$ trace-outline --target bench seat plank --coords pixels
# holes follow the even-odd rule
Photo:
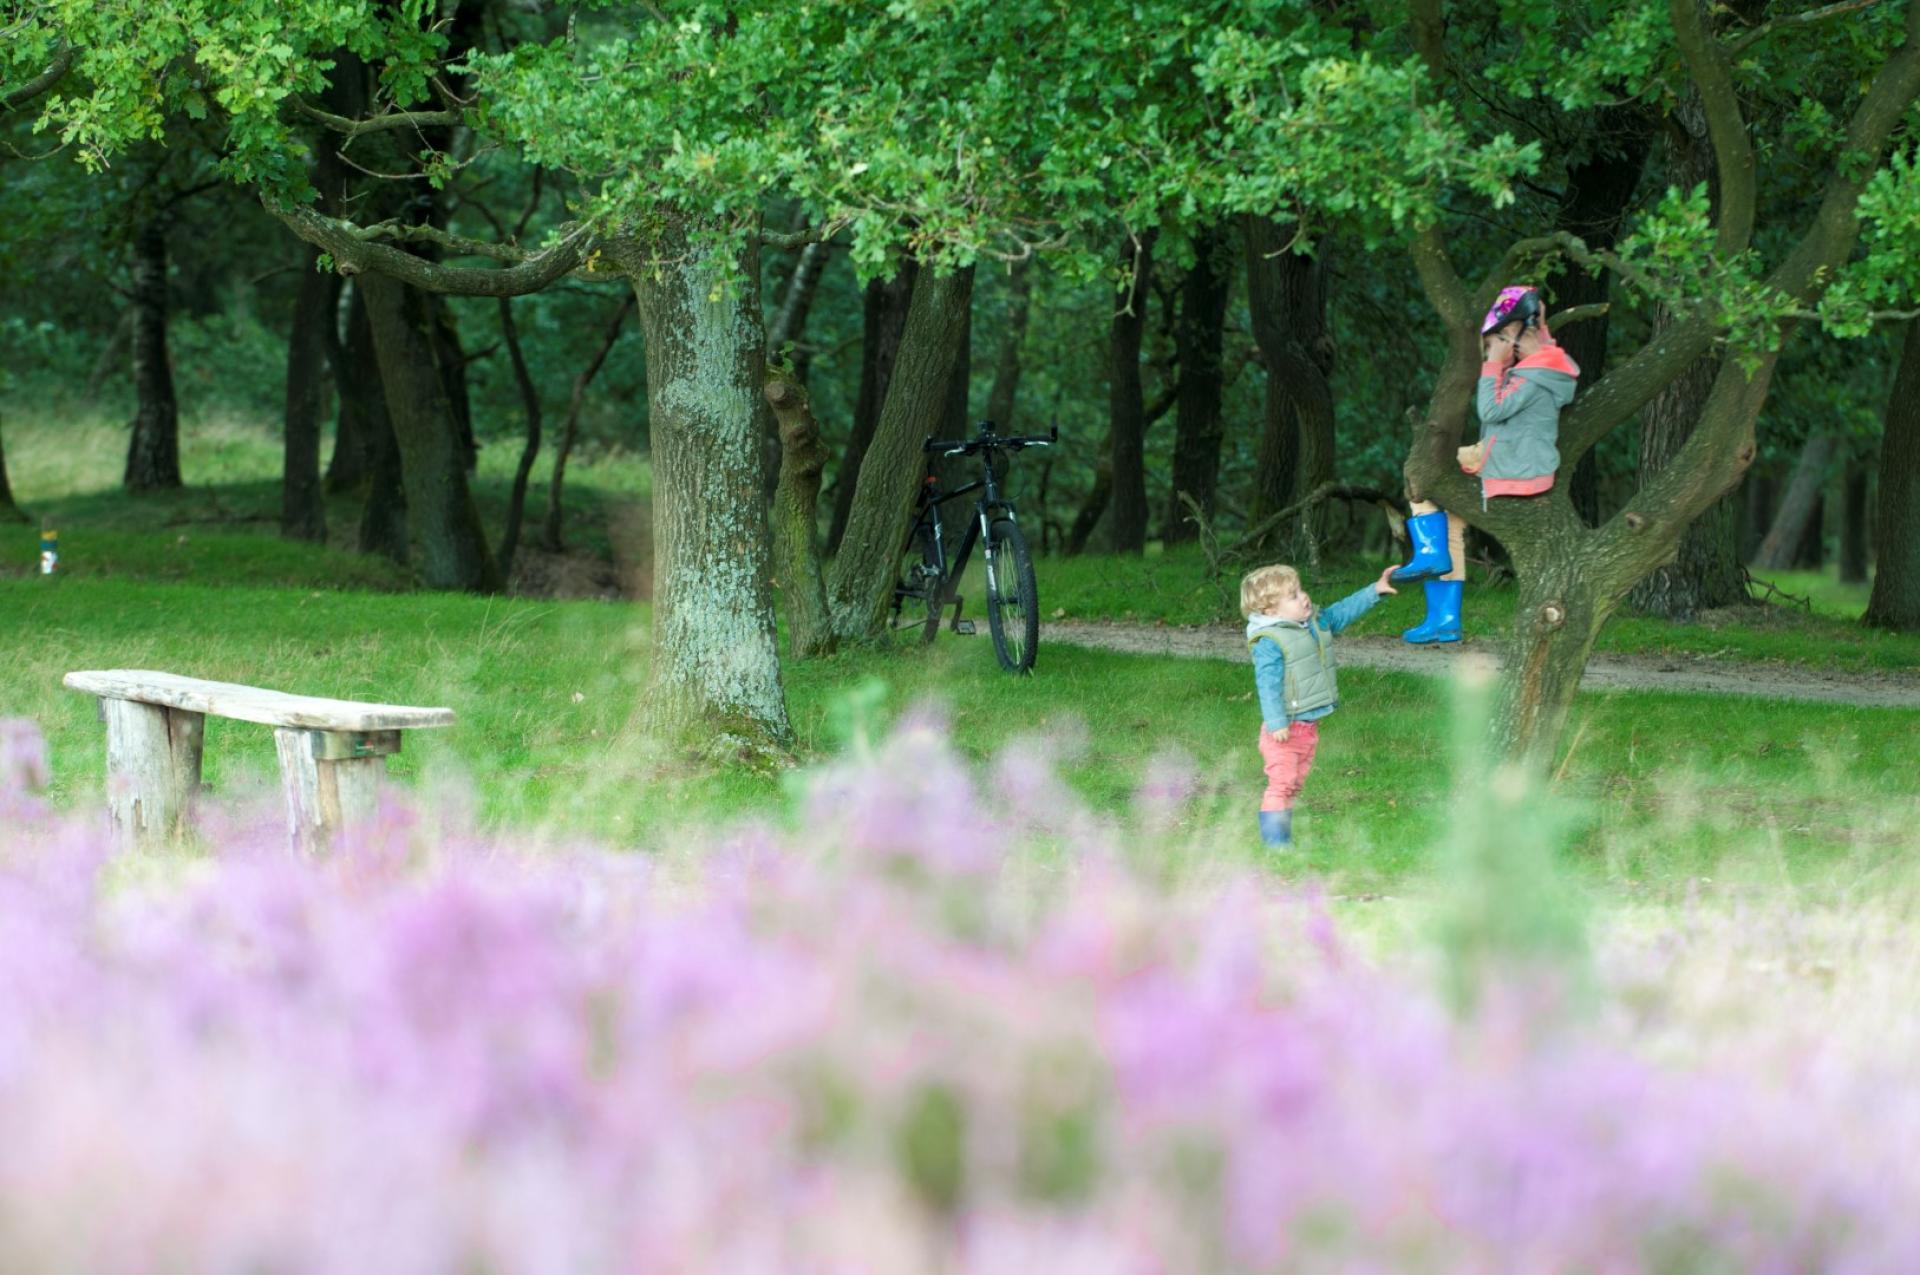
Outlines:
[[[147,670],[72,671],[62,679],[66,687],[109,699],[129,700],[277,727],[327,731],[383,731],[448,726],[456,719],[450,708],[386,705],[291,694]]]

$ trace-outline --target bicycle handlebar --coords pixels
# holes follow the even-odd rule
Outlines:
[[[927,439],[923,445],[923,453],[947,456],[975,454],[980,451],[1001,449],[1016,450],[1029,446],[1050,446],[1058,440],[1057,427],[1044,436],[999,436],[987,433],[970,440],[951,440]]]

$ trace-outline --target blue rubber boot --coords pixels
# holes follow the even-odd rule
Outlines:
[[[1262,841],[1266,846],[1286,848],[1291,846],[1291,809],[1280,811],[1263,811],[1259,813],[1259,824]]]
[[[1460,621],[1464,581],[1428,579],[1424,583],[1427,611],[1425,620],[1419,625],[1403,633],[1403,640],[1413,644],[1449,643],[1461,641]]]
[[[1448,574],[1453,568],[1449,546],[1447,514],[1443,509],[1414,516],[1407,520],[1406,527],[1415,552],[1411,561],[1393,572],[1391,580],[1396,583],[1424,580]]]

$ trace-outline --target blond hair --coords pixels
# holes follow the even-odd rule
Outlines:
[[[1269,611],[1273,605],[1300,591],[1301,583],[1297,570],[1289,565],[1275,564],[1258,568],[1243,577],[1240,588],[1240,599],[1243,616]]]

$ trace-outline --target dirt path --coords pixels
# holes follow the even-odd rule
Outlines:
[[[1698,692],[1891,708],[1920,708],[1920,675],[1885,672],[1828,671],[1801,666],[1710,659],[1706,657],[1595,653],[1582,678],[1582,689]],[[1248,658],[1241,629],[1236,626],[1181,627],[1118,623],[1043,624],[1041,641],[1135,653],[1244,661]],[[1449,672],[1463,656],[1499,658],[1496,648],[1484,640],[1437,646],[1414,646],[1388,636],[1352,636],[1339,639],[1339,660],[1344,665],[1438,676]]]

